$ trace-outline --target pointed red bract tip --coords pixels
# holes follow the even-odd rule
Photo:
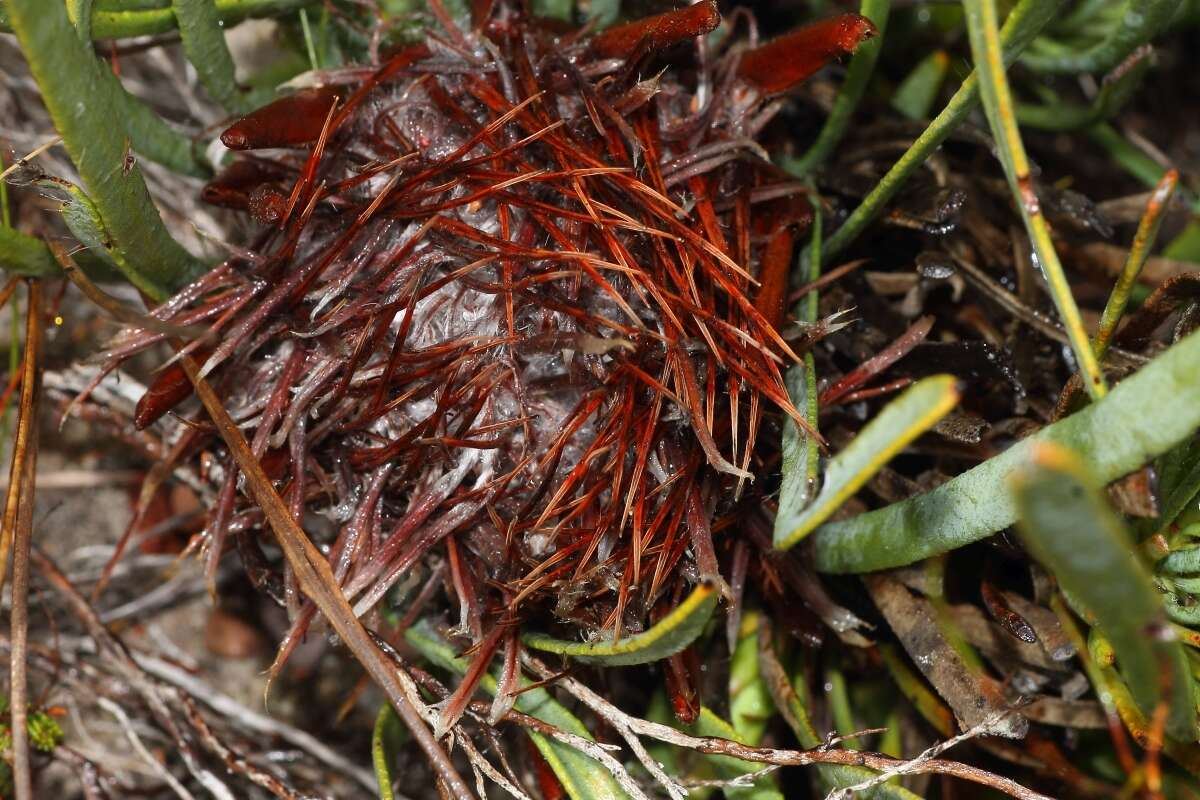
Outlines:
[[[661,49],[710,32],[718,26],[721,19],[714,0],[705,0],[694,5],[610,28],[592,40],[592,51],[600,57],[609,58],[629,57],[643,43],[649,51]]]
[[[743,54],[739,66],[739,76],[754,84],[764,93],[772,94],[787,91],[805,80],[831,60],[854,51],[859,44],[875,35],[878,31],[870,20],[858,14],[850,13],[808,25]]]
[[[221,134],[221,142],[233,150],[249,150],[282,147],[295,147],[312,143],[318,139],[324,126],[330,110],[339,97],[337,90],[325,87],[304,90],[275,101],[243,117]]]

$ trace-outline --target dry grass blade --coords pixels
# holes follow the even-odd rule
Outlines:
[[[207,381],[200,376],[198,363],[186,355],[181,362],[199,397],[238,466],[245,475],[247,487],[268,521],[302,590],[317,606],[366,670],[378,684],[419,744],[452,797],[470,799],[473,795],[406,696],[394,670],[388,665],[342,593],[325,558],[311,542],[292,516],[286,504],[278,495],[246,440]]]
[[[13,779],[16,800],[32,800],[33,794],[29,760],[29,738],[27,729],[26,654],[28,619],[28,578],[37,454],[37,431],[39,374],[42,327],[42,298],[40,281],[30,281],[19,419],[0,543],[0,563],[6,564],[9,548],[13,553],[13,573],[10,635],[11,639],[10,686]],[[4,572],[0,571],[0,587]]]

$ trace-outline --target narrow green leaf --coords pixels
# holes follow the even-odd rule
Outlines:
[[[909,119],[920,120],[927,119],[949,71],[950,58],[947,52],[939,49],[931,53],[919,62],[897,88],[891,100],[891,106]]]
[[[929,157],[967,117],[975,108],[979,100],[979,76],[973,71],[963,82],[945,107],[933,120],[825,244],[826,255],[832,256],[844,249],[872,222],[912,175],[925,164]],[[1011,64],[1028,45],[1056,15],[1063,0],[1020,0],[1006,20],[1000,35],[1004,64]]]
[[[737,740],[750,745],[758,745],[775,710],[769,691],[761,675],[758,660],[758,631],[761,619],[760,611],[749,610],[743,615],[737,643],[731,658],[729,673],[729,711],[730,721],[737,734]]]
[[[778,549],[788,549],[805,537],[839,508],[885,464],[918,436],[930,428],[957,404],[959,397],[954,376],[938,375],[921,380],[887,405],[856,437],[849,445],[830,461],[824,473],[821,489],[810,505],[798,512],[783,513],[782,506],[775,523],[774,544]]]
[[[772,648],[768,645],[766,650],[760,649],[760,643],[756,641],[755,648],[764,682],[776,706],[804,749],[820,748],[824,743],[823,738],[818,735],[804,698],[807,694],[806,680],[802,671],[797,675],[793,686]],[[875,771],[861,767],[823,764],[814,766],[819,781],[826,791],[844,788],[871,780],[879,775]],[[917,796],[900,787],[890,784],[882,784],[862,792],[860,796],[869,800],[920,800]],[[759,638],[757,631],[755,639]]]
[[[1098,357],[1103,357],[1127,305],[1135,282],[1152,250],[1168,204],[1178,181],[1178,171],[1168,170],[1151,195],[1146,211],[1141,219],[1126,262],[1105,305],[1093,344]]]
[[[550,765],[555,774],[573,800],[622,800],[627,797],[606,768],[586,755],[563,743],[532,731],[527,732],[535,746]],[[515,704],[519,710],[557,727],[588,739],[595,739],[580,720],[555,700],[546,689],[536,688],[518,694]],[[467,665],[425,620],[406,631],[406,640],[429,661],[459,675],[466,673]],[[479,684],[486,691],[494,695],[497,686],[495,678],[487,674]]]
[[[1115,68],[1138,47],[1161,32],[1180,8],[1182,0],[1129,0],[1121,13],[1116,15],[1116,22],[1101,41],[1082,51],[1073,48],[1047,54],[1041,44],[1022,57],[1022,63],[1038,71],[1054,73],[1107,72]]]
[[[1032,554],[1054,574],[1062,587],[1083,606],[1115,651],[1119,668],[1141,710],[1149,716],[1163,697],[1164,671],[1168,673],[1170,690],[1168,730],[1179,739],[1195,740],[1197,732],[1192,680],[1181,643],[1154,633],[1169,630],[1161,595],[1155,590],[1148,570],[1139,560],[1132,536],[1100,497],[1100,485],[1072,451],[1052,443],[1039,443],[1031,453],[1030,464],[1013,476],[1011,484],[1019,517],[1019,531]]]
[[[198,78],[211,97],[229,112],[244,114],[268,101],[271,93],[262,93],[257,96],[243,92],[235,80],[235,65],[225,40],[224,27],[215,0],[173,0],[172,7],[177,21],[184,50],[189,60],[197,71]]]
[[[123,253],[130,269],[125,275],[136,286],[154,299],[163,299],[197,270],[199,263],[169,236],[149,195],[139,167],[127,164],[123,121],[117,113],[121,105],[120,88],[112,74],[105,71],[74,30],[61,3],[38,0],[7,0],[7,8],[23,51],[56,126],[92,200],[100,212],[115,249]]]
[[[1082,318],[1055,248],[1033,184],[1031,169],[1018,128],[1010,89],[1006,77],[995,0],[963,0],[972,54],[980,81],[981,96],[999,156],[1009,183],[1015,205],[1019,210],[1068,338],[1085,387],[1093,401],[1102,398],[1107,392],[1104,376],[1083,324]]]
[[[1192,333],[1115,387],[1107,397],[1015,444],[1005,451],[929,492],[847,520],[828,523],[814,532],[817,569],[837,573],[869,572],[908,564],[969,544],[1012,525],[1017,517],[1011,495],[996,488],[1028,462],[1031,454],[1040,443],[1053,442],[1073,449],[1089,464],[1100,482],[1112,481],[1135,470],[1189,437],[1200,425],[1200,333]]]
[[[77,186],[72,186],[68,191],[70,199],[62,205],[61,210],[64,221],[71,232],[90,252],[113,267],[118,267],[117,260],[120,255],[111,249],[111,243],[98,210],[88,196]]]
[[[402,741],[404,729],[398,716],[388,703],[383,703],[380,708],[373,727],[371,748],[373,765],[378,784],[379,800],[395,800],[392,785],[391,765],[394,761],[398,743]]]
[[[632,665],[655,662],[681,651],[699,636],[716,608],[718,597],[717,589],[708,585],[698,585],[683,602],[655,625],[643,632],[617,641],[578,642],[556,639],[541,633],[525,633],[522,638],[525,644],[531,648],[573,657],[583,662],[614,666]]]

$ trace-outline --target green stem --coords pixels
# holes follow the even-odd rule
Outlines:
[[[102,67],[71,25],[64,4],[42,0],[7,0],[8,14],[45,103],[88,192],[101,214],[112,248],[124,256],[126,278],[150,297],[162,300],[198,270],[199,263],[169,236],[151,199],[139,166],[127,163],[127,140],[118,133],[126,129],[119,115],[121,88],[113,75]]]
[[[966,118],[979,101],[979,80],[977,72],[972,72],[939,115],[929,125],[836,232],[825,243],[826,256],[832,256],[844,249],[881,213],[884,207],[904,185],[908,179]],[[1021,0],[1008,17],[1000,35],[1005,65],[1011,64],[1029,44],[1055,16],[1062,0]]]
[[[1151,252],[1163,219],[1164,213],[1178,181],[1178,172],[1170,169],[1159,183],[1148,202],[1146,211],[1139,223],[1128,258],[1104,308],[1093,345],[1097,358],[1103,358],[1118,323],[1125,310],[1134,284]]]
[[[1022,62],[1031,68],[1039,71],[1052,73],[1107,72],[1116,67],[1138,47],[1157,35],[1171,20],[1179,9],[1181,4],[1180,0],[1130,0],[1116,23],[1104,39],[1082,52],[1072,51],[1051,54],[1031,52],[1022,57]]]
[[[125,10],[95,9],[92,14],[91,35],[94,40],[124,38],[164,33],[176,29],[176,17],[172,8],[166,7],[141,7]],[[317,4],[318,0],[216,0],[216,6],[222,25],[229,26],[248,18],[275,16],[291,12],[301,7]],[[12,32],[14,13],[0,11],[0,31]],[[55,0],[42,0],[41,5],[45,6]]]
[[[860,14],[873,22],[878,30],[877,36],[859,46],[852,57],[843,85],[817,138],[804,155],[786,166],[789,171],[798,176],[806,175],[822,165],[842,138],[871,77],[882,46],[892,0],[862,0]]]
[[[1006,77],[994,0],[963,0],[972,53],[981,79],[980,85],[984,108],[1017,206],[1021,213],[1073,351],[1086,387],[1093,400],[1102,398],[1108,392],[1103,374],[1089,340],[1063,268],[1056,252],[1034,188],[1029,163],[1018,128],[1010,90]]]

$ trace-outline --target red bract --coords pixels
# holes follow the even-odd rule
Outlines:
[[[768,101],[871,33],[869,22],[850,14],[749,51],[688,46],[719,23],[714,4],[706,2],[587,38],[554,35],[520,18],[515,6],[475,4],[490,17],[436,34],[356,79],[282,99],[234,124],[222,139],[236,149],[273,148],[231,168],[206,194],[272,224],[247,257],[230,261],[158,312],[160,318],[211,325],[204,367],[259,455],[280,459],[281,493],[298,517],[330,519],[329,558],[358,614],[366,613],[430,553],[448,554],[464,626],[487,658],[501,651],[500,611],[509,626],[540,612],[590,633],[642,629],[652,607],[691,581],[718,578],[711,522],[756,475],[755,446],[762,415],[774,408],[806,424],[789,403],[780,372],[796,357],[779,334],[796,230],[810,215],[803,188],[766,161],[754,139],[778,106]],[[227,463],[207,530],[210,569],[217,565],[232,530],[243,553],[257,553],[256,515]],[[146,425],[187,394],[169,371],[138,413]],[[110,364],[162,338],[133,332],[108,353]],[[293,647],[313,614],[298,607],[283,657]],[[657,73],[668,46],[687,71]]]

